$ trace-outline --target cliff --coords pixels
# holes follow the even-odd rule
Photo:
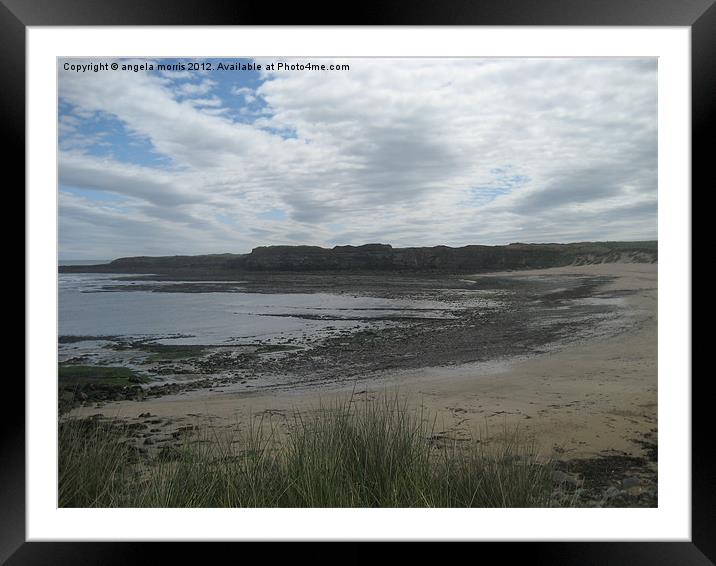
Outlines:
[[[316,246],[267,246],[254,248],[250,254],[221,254],[192,256],[132,257],[117,259],[107,264],[88,266],[60,266],[60,272],[104,272],[143,273],[261,271],[372,271],[423,272],[428,271],[473,273],[496,270],[532,269],[579,264],[625,262],[654,263],[658,258],[657,241],[637,242],[590,242],[563,244],[527,244],[517,243],[501,246],[472,245],[456,248],[446,246],[395,248],[387,244],[370,244],[359,246],[338,246],[329,249]]]

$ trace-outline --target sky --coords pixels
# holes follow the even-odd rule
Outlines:
[[[396,247],[416,246],[657,239],[657,62],[655,58],[505,58],[405,59],[371,58],[295,60],[291,59],[62,59],[58,60],[59,259],[110,259],[126,256],[248,252],[261,245],[355,245],[386,242]],[[341,70],[278,70],[277,63],[350,66]],[[116,62],[121,68],[95,71],[82,65]],[[262,67],[243,70],[230,67],[239,64]]]

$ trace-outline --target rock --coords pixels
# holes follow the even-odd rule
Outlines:
[[[620,490],[613,486],[611,486],[605,491],[604,495],[605,499],[610,499],[616,497],[621,493]]]
[[[556,471],[553,471],[551,476],[553,481],[556,482],[560,483],[564,481],[568,476],[569,475],[559,470],[554,470]]]
[[[148,437],[144,439],[144,444],[147,445],[153,445],[154,443],[154,442],[151,437]]]
[[[575,487],[581,486],[583,484],[583,480],[574,475],[568,474],[559,470],[555,470],[552,474],[552,478],[553,482],[560,484],[566,484]]]
[[[414,271],[482,271],[496,268],[505,269],[517,269],[559,266],[574,263],[600,263],[605,260],[617,261],[623,253],[633,252],[633,261],[651,262],[657,260],[656,242],[645,242],[638,245],[626,247],[622,244],[617,248],[607,243],[571,244],[523,244],[515,243],[505,246],[484,246],[474,245],[455,248],[443,246],[416,248],[394,248],[387,244],[369,244],[358,246],[336,246],[331,249],[314,246],[268,246],[254,248],[250,254],[245,254],[228,260],[225,264],[226,268],[254,271],[387,270]],[[118,261],[129,262],[140,261],[144,258],[124,258],[111,263],[116,266]],[[156,262],[162,258],[152,258]],[[172,260],[164,257],[163,261]]]
[[[657,241],[642,242],[590,242],[566,244],[535,244],[515,243],[499,246],[472,245],[455,248],[444,246],[404,248],[394,248],[387,244],[376,243],[357,246],[336,246],[331,249],[314,246],[272,246],[255,248],[248,254],[229,254],[194,256],[156,257],[129,257],[117,259],[108,264],[89,266],[59,266],[59,272],[115,272],[124,273],[128,270],[149,273],[154,273],[178,267],[202,272],[218,270],[279,271],[353,270],[444,271],[470,273],[500,269],[526,269],[609,262],[627,259],[632,262],[655,263],[658,257]]]
[[[639,486],[641,483],[640,479],[637,477],[631,476],[633,477],[624,478],[626,479],[622,480],[622,485],[624,489],[628,489]]]
[[[147,418],[152,416],[151,413],[147,412],[146,413],[142,413],[138,415],[138,418]]]

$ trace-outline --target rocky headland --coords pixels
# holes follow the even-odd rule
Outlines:
[[[499,246],[472,245],[456,248],[445,246],[395,248],[388,244],[369,244],[358,246],[336,246],[332,248],[313,246],[265,246],[254,248],[249,254],[213,254],[209,255],[152,257],[146,256],[120,258],[106,264],[94,265],[60,266],[60,272],[131,273],[175,273],[209,276],[213,277],[240,272],[346,271],[476,273],[500,270],[535,269],[605,263],[656,263],[658,256],[657,241],[637,242],[587,242],[563,244],[530,244],[516,243]]]

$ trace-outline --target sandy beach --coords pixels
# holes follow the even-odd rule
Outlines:
[[[294,391],[222,393],[207,391],[135,401],[110,402],[99,410],[89,405],[73,409],[72,416],[80,417],[96,414],[133,420],[149,413],[163,424],[156,430],[159,440],[181,425],[210,422],[218,427],[242,425],[253,419],[269,417],[279,425],[298,411],[309,411],[326,402],[353,394],[360,401],[371,401],[382,391],[397,392],[413,406],[422,405],[436,415],[436,435],[452,438],[466,438],[487,430],[491,436],[499,436],[502,430],[518,428],[523,436],[534,439],[541,453],[563,459],[613,455],[642,456],[644,450],[640,442],[648,435],[654,442],[657,422],[657,264],[611,263],[492,274],[499,277],[602,276],[610,278],[599,290],[621,298],[631,324],[609,336],[595,336],[531,357],[386,372],[378,378],[330,387],[303,387]]]

